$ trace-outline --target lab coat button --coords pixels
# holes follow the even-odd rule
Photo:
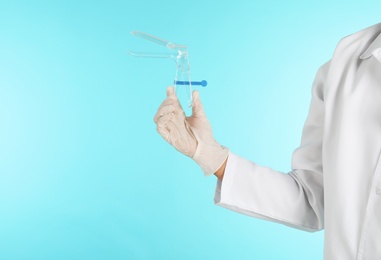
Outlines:
[[[379,195],[381,195],[381,188],[377,188],[376,190],[376,194]]]

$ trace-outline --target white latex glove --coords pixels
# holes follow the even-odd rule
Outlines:
[[[198,91],[194,91],[192,94],[193,101],[192,106],[192,115],[187,118],[172,87],[167,87],[167,97],[160,106],[154,118],[157,128],[158,133],[169,143],[182,153],[192,158],[202,169],[205,175],[209,175],[215,173],[225,161],[228,156],[229,150],[217,143],[214,139],[211,126],[205,114],[199,95]]]

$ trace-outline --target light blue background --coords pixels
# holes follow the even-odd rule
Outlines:
[[[125,55],[128,50],[166,51],[162,47],[147,43],[128,33],[133,30],[140,30],[180,43],[189,44],[193,80],[208,79],[209,87],[199,90],[218,141],[239,155],[284,172],[289,171],[292,151],[298,146],[310,99],[311,84],[318,67],[330,58],[339,39],[379,21],[380,1],[155,1],[151,0],[129,1],[0,1],[0,259],[301,259],[323,259],[323,232],[308,233],[241,215],[213,205],[215,177],[205,178],[195,163],[177,152],[156,133],[153,117],[174,77],[175,67],[171,61],[139,59]]]

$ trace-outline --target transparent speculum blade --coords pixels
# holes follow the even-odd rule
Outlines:
[[[175,55],[172,53],[158,53],[142,52],[128,51],[128,54],[135,57],[150,58],[167,58],[174,59]]]
[[[189,60],[188,57],[187,52],[183,52],[179,51],[179,55],[178,55],[176,63],[177,63],[177,69],[175,79],[175,88],[176,94],[184,111],[187,116],[190,116],[192,111],[191,112],[192,102],[192,88],[190,70]],[[189,84],[176,84],[177,81],[184,82],[189,82]]]
[[[169,41],[165,40],[160,38],[143,32],[138,31],[134,31],[130,33],[132,34],[139,37],[143,38],[143,39],[151,41],[155,43],[163,46],[167,46],[169,43]]]
[[[173,50],[186,50],[188,46],[180,44],[176,44],[160,38],[143,32],[137,31],[132,31],[134,32],[130,32],[134,35],[150,41],[155,43],[166,47]]]
[[[143,32],[137,31],[133,31],[132,34],[143,39],[150,41],[159,45],[164,46],[169,49],[175,52],[171,53],[153,53],[143,52],[129,51],[128,53],[133,56],[137,57],[150,58],[169,58],[176,63],[176,72],[173,86],[175,87],[175,92],[186,115],[190,116],[192,112],[192,85],[205,87],[207,84],[206,80],[200,81],[196,81],[192,82],[190,72],[190,65],[187,47],[186,45],[176,44],[158,37]]]

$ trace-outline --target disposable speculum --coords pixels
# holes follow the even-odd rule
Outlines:
[[[178,98],[183,108],[190,108],[192,105],[192,86],[200,86],[204,87],[207,85],[207,81],[203,80],[198,82],[199,81],[191,81],[190,66],[188,48],[186,45],[176,44],[166,40],[150,35],[146,33],[137,31],[133,31],[132,34],[146,40],[151,41],[173,51],[168,53],[157,53],[141,52],[129,51],[128,53],[133,56],[137,57],[150,58],[168,58],[172,60],[176,63],[176,72],[174,82],[175,91]]]

